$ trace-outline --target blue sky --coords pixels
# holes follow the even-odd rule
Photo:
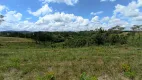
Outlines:
[[[97,28],[102,27],[106,29],[119,25],[128,29],[132,26],[135,25],[141,25],[142,23],[142,0],[1,0],[0,3],[0,14],[5,15],[4,20],[5,20],[0,26],[0,31],[10,30],[14,30],[18,31],[22,30],[31,31],[76,31],[93,30]]]

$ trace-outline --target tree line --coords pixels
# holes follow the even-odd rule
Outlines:
[[[61,44],[61,46],[66,47],[81,47],[85,46],[102,45],[109,45],[122,44],[120,45],[127,44],[128,42],[130,37],[132,37],[132,41],[134,41],[136,36],[139,36],[136,38],[140,43],[142,31],[142,25],[134,25],[131,29],[131,31],[124,31],[125,28],[120,26],[116,26],[111,28],[107,30],[105,30],[102,28],[101,28],[94,30],[88,31],[72,32],[35,32],[19,31],[20,32],[10,31],[0,32],[0,36],[17,37],[26,38],[30,38],[34,40],[36,44],[52,45]],[[0,16],[1,20],[0,22],[2,22],[4,21],[3,18],[5,16]]]
[[[12,31],[8,32],[10,31],[1,32],[0,35],[2,36],[13,37],[30,38],[34,40],[36,44],[42,44],[46,45],[48,43],[55,44],[59,43],[63,45],[61,46],[68,47],[81,47],[85,46],[102,45],[108,45],[123,44],[127,44],[128,42],[128,40],[131,36],[133,41],[134,40],[135,40],[136,35],[137,37],[137,41],[139,40],[140,42],[141,38],[141,30],[138,28],[134,28],[133,26],[133,31],[123,31],[124,29],[123,27],[117,26],[115,27],[114,27],[108,30],[105,30],[102,28],[97,29],[93,31],[89,31],[73,32],[23,32],[25,31],[21,32],[14,32]],[[137,27],[136,25],[135,27]]]

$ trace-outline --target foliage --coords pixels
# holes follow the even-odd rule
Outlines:
[[[135,73],[134,78],[140,77],[141,78],[142,69],[141,71],[142,64],[141,66],[142,57],[141,59],[142,53],[141,47],[136,47],[124,45],[116,46],[118,45],[102,46],[94,46],[79,48],[59,48],[61,47],[51,48],[45,47],[44,45],[36,44],[27,40],[25,40],[25,38],[7,37],[4,39],[0,37],[0,44],[4,45],[0,48],[0,79],[6,79],[21,80],[19,79],[28,80],[35,80],[40,79],[38,80],[48,79],[49,71],[54,71],[54,77],[58,80],[76,80],[80,79],[81,75],[79,74],[82,72],[87,72],[86,76],[90,78],[96,78],[100,79],[101,78],[106,74],[110,79],[115,80],[120,79],[120,74],[125,74],[121,76],[124,77],[133,78],[129,76],[133,76],[133,73]],[[125,63],[126,67],[122,68],[119,68],[123,66],[118,66],[118,64],[120,64]],[[18,40],[18,42],[4,42],[7,41],[15,41]],[[93,77],[93,75],[95,75],[98,77]],[[17,40],[12,40],[15,39]],[[126,72],[123,71],[125,70]]]
[[[87,42],[86,41],[85,39],[69,39],[71,40],[66,40],[65,45],[65,46],[70,47],[81,47],[85,46]]]
[[[46,74],[42,77],[38,77],[37,80],[56,80],[53,72],[50,72]]]
[[[46,46],[50,46],[52,47],[57,46],[58,48],[58,45],[55,44],[63,44],[59,46],[60,48],[60,46],[67,47],[82,47],[86,46],[103,45],[114,45],[121,44],[119,45],[127,44],[131,44],[129,43],[128,42],[130,37],[132,38],[133,42],[141,42],[141,35],[139,27],[140,28],[139,26],[137,31],[137,28],[133,30],[135,31],[129,32],[122,31],[125,29],[123,27],[117,26],[115,27],[114,27],[108,30],[104,30],[103,28],[96,29],[95,31],[88,31],[72,32],[29,32],[25,31],[17,32],[10,31],[12,32],[7,31],[9,32],[1,32],[0,35],[3,36],[12,37],[29,38],[33,39],[37,44],[44,44],[45,48]],[[140,45],[139,43],[135,43],[135,45]]]
[[[125,72],[131,71],[131,69],[130,65],[126,64],[122,64],[122,70]]]
[[[95,76],[93,77],[87,76],[87,74],[85,72],[81,74],[80,80],[98,80]]]
[[[136,74],[133,70],[132,72],[132,67],[131,69],[130,65],[126,64],[122,64],[122,69],[123,71],[125,76],[130,78],[130,79],[134,80],[134,79],[136,75]]]
[[[127,78],[128,76],[131,80],[135,80],[134,79],[136,75],[136,73],[131,71],[127,71],[129,72],[124,72],[124,74]]]

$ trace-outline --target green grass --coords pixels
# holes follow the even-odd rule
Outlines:
[[[47,48],[41,45],[37,45],[33,42],[30,40],[25,41],[25,39],[19,38],[21,39],[16,42],[5,42],[5,41],[10,39],[8,38],[2,38],[7,40],[2,41],[0,36],[0,45],[1,43],[0,50],[0,80],[21,80],[19,79],[26,80],[49,80],[45,77],[51,76],[49,75],[54,74],[55,78],[58,80],[80,80],[81,75],[86,72],[86,76],[89,76],[96,77],[100,80],[107,80],[105,79],[101,79],[104,77],[108,79],[109,80],[127,80],[125,79],[131,80],[131,77],[134,77],[135,80],[141,80],[142,78],[142,48],[140,47],[135,47],[126,45],[114,46],[97,46],[78,48]],[[13,41],[17,40],[17,38],[12,38]]]

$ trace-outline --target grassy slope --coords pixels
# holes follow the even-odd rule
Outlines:
[[[105,78],[112,78],[112,80],[124,80],[128,79],[123,77],[123,70],[122,68],[124,64],[129,65],[130,65],[132,71],[136,73],[136,76],[137,80],[141,80],[142,78],[142,49],[139,47],[121,46],[98,46],[94,47],[74,48],[66,48],[68,49],[56,48],[53,49],[49,48],[43,48],[42,46],[38,46],[31,42],[27,41],[24,40],[26,39],[12,38],[13,39],[5,38],[0,38],[1,41],[0,41],[2,45],[0,47],[0,80],[4,79],[7,80],[17,80],[21,79],[26,80],[35,80],[46,75],[51,72],[55,74],[57,80],[79,80],[81,73],[85,72],[89,75],[92,76],[96,76],[101,80],[103,80],[102,77],[107,76],[109,76]],[[10,40],[15,39],[17,40],[13,40],[14,42],[9,43],[5,42],[6,40]],[[1,40],[2,39],[7,39],[5,40]],[[14,41],[19,40],[16,42]]]

